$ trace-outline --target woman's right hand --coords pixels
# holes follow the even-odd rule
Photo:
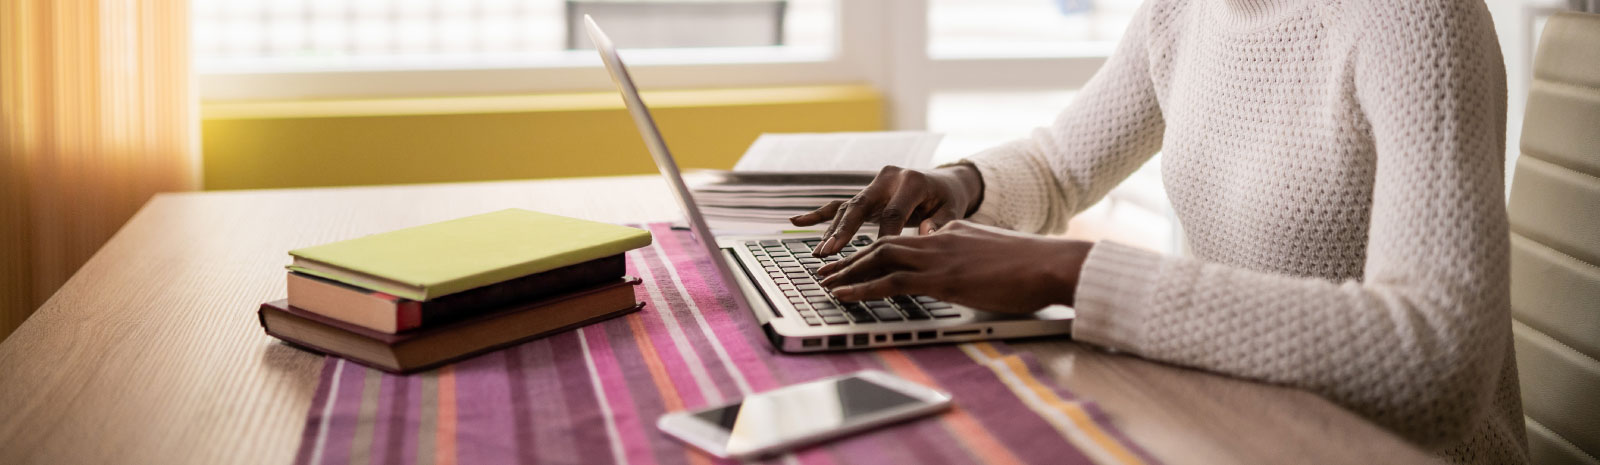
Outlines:
[[[981,202],[983,187],[981,175],[971,164],[958,164],[925,171],[886,166],[866,188],[848,201],[833,201],[814,211],[790,218],[792,225],[805,227],[832,220],[819,245],[812,252],[817,257],[835,254],[846,245],[864,222],[870,221],[878,225],[879,237],[897,235],[908,225],[918,225],[921,234],[928,234],[948,223],[970,215]]]

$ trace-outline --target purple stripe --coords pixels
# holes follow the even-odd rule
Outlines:
[[[731,334],[738,331],[748,331],[752,328],[739,328],[728,314],[742,311],[733,302],[730,292],[738,292],[731,287],[731,283],[722,283],[708,257],[699,248],[691,248],[685,245],[690,236],[667,234],[668,238],[659,242],[676,264],[681,282],[702,311],[701,315],[711,330],[718,333],[718,341],[736,368],[741,371],[745,380],[753,391],[760,392],[780,387],[762,359],[774,352],[767,344],[753,347],[745,342],[743,336]],[[664,225],[656,225],[657,229],[670,233]]]
[[[578,340],[578,331],[568,331],[550,337],[555,366],[554,376],[559,380],[569,413],[566,425],[573,433],[578,456],[575,463],[590,464],[617,463],[608,446],[610,439],[606,430],[605,423]]]
[[[515,446],[521,442],[515,435],[514,419],[521,416],[514,409],[506,408],[512,404],[511,390],[507,382],[506,351],[499,351],[459,363],[455,367],[456,384],[457,446],[458,463],[466,464],[510,462],[516,457]]]
[[[654,286],[666,302],[666,307],[654,309],[663,318],[671,318],[682,332],[713,384],[713,388],[723,399],[735,399],[742,395],[733,380],[720,361],[721,357],[714,351],[688,307],[685,296],[679,293],[668,270],[670,263],[653,248],[640,250],[653,277],[652,282],[644,284]],[[692,409],[705,404],[685,404]]]
[[[539,443],[532,433],[529,415],[523,414],[531,409],[525,374],[526,370],[523,365],[523,346],[516,346],[503,351],[506,362],[504,375],[509,392],[512,417],[511,439],[516,451],[514,456],[519,463],[532,463]]]
[[[641,287],[636,292],[636,300],[653,303],[643,308],[637,315],[668,375],[682,402],[686,407],[703,405],[707,402],[699,387],[699,383],[689,371],[687,362],[671,336],[662,319],[669,317],[670,310],[659,309],[652,301],[647,290]],[[635,270],[638,264],[631,260],[626,263],[631,275],[638,276]]]
[[[368,454],[368,464],[385,464],[386,460],[388,431],[393,428],[398,419],[393,417],[392,412],[393,393],[395,389],[395,378],[387,376],[381,376],[379,382],[379,393],[373,428],[373,439],[368,451],[363,451]]]
[[[613,406],[630,407],[634,421],[640,429],[639,433],[646,441],[654,454],[656,463],[673,464],[685,464],[687,459],[684,454],[677,450],[672,440],[655,429],[654,421],[666,411],[663,397],[664,393],[657,387],[641,350],[634,338],[634,331],[626,321],[629,316],[603,323],[600,328],[601,336],[608,341],[605,345],[591,343],[592,352],[607,351],[616,371],[601,378],[608,384],[619,382],[609,376],[620,376],[632,398],[631,404],[621,404],[618,399],[610,399]],[[619,420],[618,428],[623,426]],[[620,419],[623,415],[615,415]]]
[[[426,399],[422,397],[422,385],[423,375],[418,375],[403,377],[408,395],[403,404],[405,419],[403,432],[395,437],[395,441],[391,445],[391,450],[400,453],[401,465],[416,465],[418,451],[416,444],[421,424],[421,405],[425,402],[434,402],[438,399]]]
[[[322,426],[322,420],[332,385],[328,380],[332,377],[337,365],[335,357],[324,357],[324,363],[319,375],[319,383],[312,400],[306,427],[302,433],[301,442],[294,461],[298,465],[308,464]],[[330,420],[337,416],[328,414]],[[333,435],[332,430],[328,434]]]
[[[386,374],[382,376],[379,408],[371,454],[371,463],[376,464],[398,463],[402,460],[396,449],[403,448],[406,417],[405,417],[409,383],[406,378]]]
[[[951,393],[955,402],[969,413],[1020,459],[1028,463],[1049,464],[1092,464],[1093,462],[1062,437],[1057,430],[1018,398],[990,368],[981,365],[957,348],[947,346],[905,351],[908,356],[943,388]]]
[[[339,390],[332,413],[333,417],[329,424],[329,433],[320,464],[327,465],[348,464],[356,425],[359,419],[359,411],[363,400],[366,372],[371,369],[352,362],[344,361]],[[340,362],[335,359],[329,358],[330,363]]]
[[[517,415],[537,420],[532,422],[532,444],[537,444],[535,459],[542,461],[547,460],[557,462],[573,460],[577,453],[571,431],[566,422],[556,420],[569,418],[565,396],[556,372],[552,344],[549,339],[543,339],[521,346],[518,350],[523,351],[524,371],[511,375],[522,377],[530,398],[536,400],[525,410],[517,410]]]

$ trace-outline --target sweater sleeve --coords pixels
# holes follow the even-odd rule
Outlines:
[[[1160,147],[1164,125],[1148,69],[1150,64],[1147,46],[1152,26],[1152,2],[1145,2],[1132,20],[1115,52],[1049,127],[1035,129],[1031,135],[984,151],[965,159],[980,171],[985,184],[982,203],[972,216],[974,221],[1026,232],[1063,232],[1071,216],[1093,204],[1150,158]]]
[[[1095,246],[1080,275],[1073,335],[1076,339],[1174,363],[1310,390],[1352,409],[1425,447],[1445,445],[1464,436],[1478,415],[1485,415],[1510,350],[1508,230],[1503,197],[1505,90],[1503,64],[1490,20],[1481,2],[1422,0],[1383,4],[1386,15],[1366,26],[1356,50],[1354,86],[1376,150],[1376,168],[1366,262],[1362,280],[1343,282],[1269,274],[1187,259],[1161,256],[1110,242]]]

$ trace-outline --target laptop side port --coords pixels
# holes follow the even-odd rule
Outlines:
[[[906,341],[910,341],[912,337],[912,334],[908,332],[903,332],[899,333],[894,333],[892,336],[893,341],[899,342]]]
[[[806,348],[814,348],[821,347],[823,342],[822,338],[804,338],[801,342],[801,347]]]
[[[846,348],[847,338],[845,335],[833,335],[828,337],[828,342],[827,346],[831,348]]]
[[[931,340],[937,338],[937,331],[930,330],[926,331],[920,331],[916,333],[917,340]]]
[[[942,334],[946,337],[973,336],[983,334],[983,330],[974,329],[970,330],[964,330],[946,331]]]
[[[857,334],[852,336],[852,345],[856,347],[865,347],[869,345],[870,334]]]

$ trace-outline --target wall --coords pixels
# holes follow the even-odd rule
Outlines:
[[[207,190],[469,181],[651,173],[656,171],[617,93],[605,92],[579,94],[284,102],[226,102],[202,104],[203,183]],[[671,149],[684,167],[695,168],[729,168],[761,132],[882,131],[885,119],[883,97],[865,85],[663,91],[644,94]]]

